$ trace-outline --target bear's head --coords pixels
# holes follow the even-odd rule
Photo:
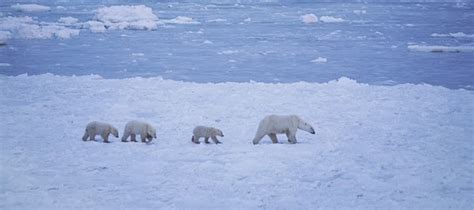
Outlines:
[[[298,116],[298,129],[300,129],[308,132],[312,134],[315,134],[315,130],[314,129],[311,125],[300,118]]]

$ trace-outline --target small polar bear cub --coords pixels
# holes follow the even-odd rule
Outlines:
[[[81,140],[86,141],[89,137],[91,141],[95,141],[95,137],[98,133],[102,137],[105,143],[109,143],[108,139],[109,135],[110,134],[111,134],[117,138],[119,137],[119,134],[117,129],[111,125],[110,124],[101,122],[94,121],[87,124],[84,135]]]
[[[206,144],[211,143],[208,141],[210,137],[216,145],[222,143],[215,137],[218,136],[224,137],[222,131],[216,128],[212,127],[200,126],[196,126],[193,131],[192,142],[196,144],[200,144],[199,138],[203,137],[205,138],[205,142]]]
[[[316,134],[312,126],[303,120],[299,117],[295,115],[270,115],[263,118],[259,124],[258,129],[253,140],[253,144],[258,144],[261,139],[266,135],[268,135],[272,141],[272,143],[278,143],[277,134],[285,133],[290,143],[293,144],[297,143],[296,136],[297,128],[308,132],[312,134]]]
[[[142,143],[143,142],[147,142],[146,140],[147,138],[149,143],[150,142],[155,138],[156,140],[156,130],[153,126],[148,123],[140,121],[134,120],[133,121],[129,121],[125,126],[124,133],[122,137],[122,142],[127,142],[127,139],[130,135],[132,143],[133,142],[137,142],[136,139],[136,135],[140,135]]]

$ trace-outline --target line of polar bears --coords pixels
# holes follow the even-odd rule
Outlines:
[[[313,127],[296,115],[268,115],[260,121],[257,131],[253,140],[253,144],[258,144],[264,136],[268,135],[273,143],[279,143],[276,134],[286,134],[289,143],[293,144],[297,143],[296,134],[297,130],[300,129],[315,135]],[[134,120],[128,122],[125,126],[124,133],[121,140],[122,142],[126,142],[129,137],[132,142],[137,142],[136,135],[140,135],[142,143],[148,143],[157,138],[156,135],[156,129],[148,123],[140,121]],[[109,143],[108,138],[110,134],[118,138],[119,136],[118,130],[110,124],[101,122],[94,121],[87,124],[83,138],[83,141],[87,141],[87,139],[95,141],[95,136],[99,135],[103,138],[104,142]],[[221,143],[216,136],[225,137],[222,131],[214,127],[196,126],[193,131],[193,135],[191,141],[196,144],[200,144],[199,138],[205,138],[205,143],[209,143],[209,138],[211,138],[215,144]]]

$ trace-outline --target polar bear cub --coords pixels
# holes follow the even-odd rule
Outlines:
[[[217,144],[222,143],[215,137],[218,136],[224,137],[222,131],[216,128],[212,127],[200,126],[196,126],[193,131],[192,142],[196,144],[200,144],[199,138],[204,137],[205,139],[205,143],[207,144],[209,143],[208,139],[211,138],[215,144]]]
[[[148,123],[140,121],[134,120],[128,122],[125,126],[124,133],[122,137],[122,142],[127,142],[127,138],[131,135],[131,141],[133,142],[137,142],[136,139],[136,135],[140,135],[142,143],[143,142],[147,142],[146,140],[147,138],[149,143],[150,142],[155,138],[156,140],[156,130],[153,126]]]
[[[101,122],[94,121],[89,123],[88,123],[86,127],[85,132],[82,138],[83,141],[87,141],[88,137],[90,140],[95,141],[95,137],[98,133],[103,138],[104,142],[109,143],[108,139],[109,135],[110,134],[111,134],[117,138],[119,137],[119,134],[117,129],[111,125],[110,124]]]
[[[290,143],[293,144],[297,143],[296,136],[297,128],[308,132],[312,134],[316,134],[312,126],[303,120],[299,117],[295,115],[270,115],[265,117],[261,120],[259,124],[258,129],[253,140],[253,144],[258,144],[261,139],[266,135],[268,135],[272,141],[272,143],[278,143],[277,134],[285,133]]]

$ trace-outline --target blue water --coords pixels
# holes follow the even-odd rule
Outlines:
[[[6,46],[0,46],[0,62],[11,66],[0,66],[0,74],[8,75],[53,73],[60,75],[81,75],[98,74],[106,78],[117,78],[161,76],[166,79],[201,82],[222,82],[226,81],[245,82],[251,80],[263,82],[326,82],[344,76],[364,83],[375,84],[425,83],[453,88],[474,88],[474,52],[444,53],[414,52],[407,49],[408,44],[459,46],[474,45],[474,38],[432,37],[433,33],[445,34],[460,32],[474,35],[474,3],[457,8],[454,3],[418,4],[294,3],[218,4],[166,3],[146,3],[160,19],[170,19],[180,16],[191,17],[201,23],[196,25],[162,25],[153,31],[121,30],[95,34],[86,29],[81,29],[80,35],[67,39],[11,39]],[[13,11],[8,3],[0,3],[3,16],[33,16],[38,20],[56,22],[59,17],[73,16],[83,22],[93,19],[95,9],[105,4],[62,5],[67,9],[40,13],[24,13]],[[347,22],[304,24],[299,16],[312,13],[319,17],[325,15],[344,18]],[[314,63],[310,61],[319,57],[327,58],[327,63]],[[207,22],[218,18],[227,20],[224,22]],[[359,14],[353,10],[362,10],[366,13]],[[208,39],[212,44],[204,43]]]

